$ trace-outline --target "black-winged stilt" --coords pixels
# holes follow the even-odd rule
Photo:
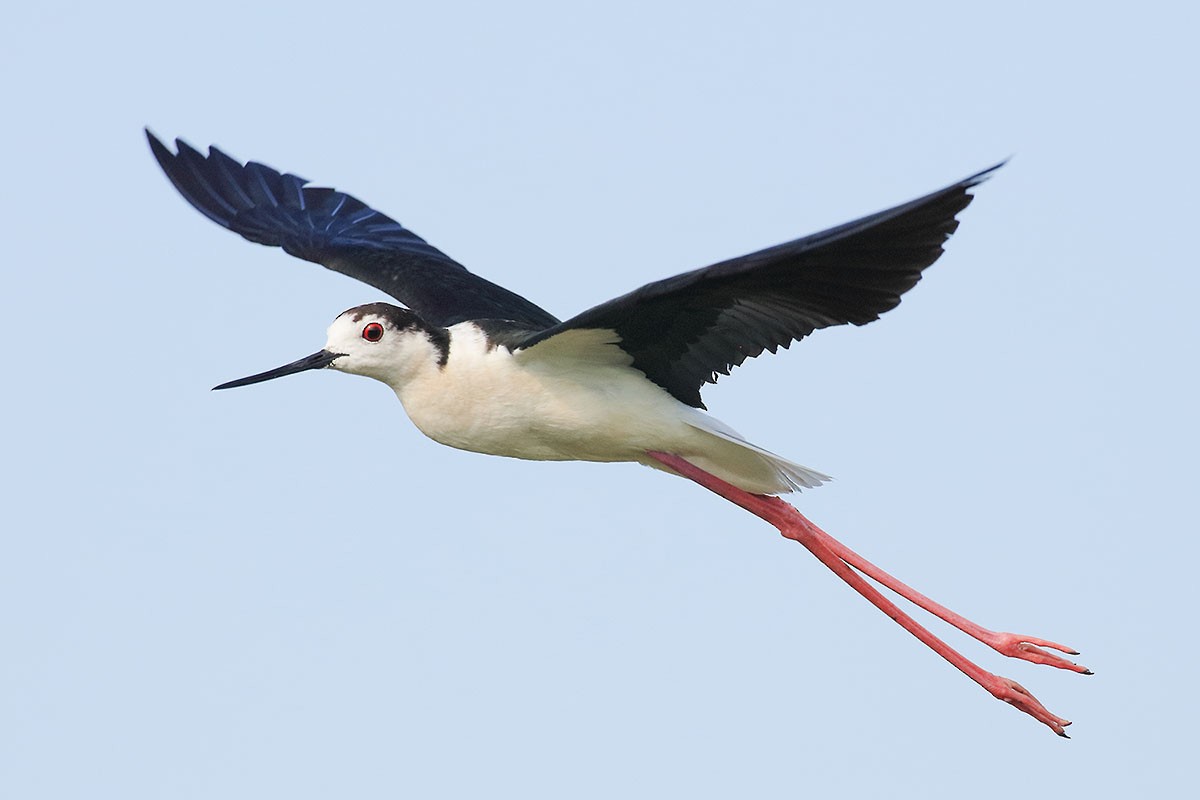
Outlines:
[[[563,321],[512,292],[476,276],[403,226],[350,196],[252,162],[243,165],[212,146],[206,157],[179,139],[174,154],[147,130],[153,155],[179,192],[206,217],[253,242],[272,246],[377,287],[407,306],[373,303],[346,310],[333,321],[323,350],[286,366],[214,387],[231,388],[322,367],[374,378],[391,386],[418,429],[437,442],[470,451],[537,460],[632,461],[686,477],[759,516],[804,546],[853,588],[982,687],[1063,735],[1068,721],[1052,714],[1019,684],[977,667],[895,606],[861,576],[867,576],[1005,655],[1089,675],[1090,670],[1047,651],[1076,652],[1052,641],[984,629],[923,596],[848,549],[775,495],[819,485],[829,477],[762,449],[704,412],[699,389],[748,359],[801,339],[820,327],[871,322],[895,306],[940,254],[972,197],[968,191],[989,177],[1001,164],[913,201],[810,236],[652,283]]]

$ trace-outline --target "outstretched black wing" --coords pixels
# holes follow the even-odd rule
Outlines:
[[[509,319],[539,329],[556,324],[559,320],[519,295],[475,275],[412,232],[353,197],[329,188],[307,187],[307,180],[252,162],[243,165],[212,146],[207,157],[177,138],[175,155],[147,129],[147,139],[158,162],[177,190],[199,211],[218,224],[254,242],[283,248],[289,254],[324,266],[375,287],[401,301],[429,323],[443,327],[471,319]]]
[[[959,225],[956,217],[973,199],[967,191],[984,180],[1003,163],[914,201],[794,241],[649,284],[531,336],[522,346],[529,347],[564,331],[574,329],[613,329],[621,338],[619,346],[633,357],[633,365],[682,402],[703,409],[699,388],[767,349],[773,352],[821,328],[850,323],[863,326],[899,304],[901,295],[918,283],[922,271],[941,256],[944,243]]]

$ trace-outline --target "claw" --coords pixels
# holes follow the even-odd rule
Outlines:
[[[1065,727],[1071,725],[1070,721],[1052,714],[1027,690],[1017,682],[1001,676],[995,676],[996,684],[986,687],[997,698],[1032,716],[1039,721],[1051,728],[1054,733],[1064,738],[1070,738],[1065,732]]]
[[[1078,655],[1078,651],[1063,645],[1043,639],[1007,633],[988,633],[981,638],[982,641],[1003,655],[1071,671],[1082,674],[1092,674],[1088,668],[1046,651],[1041,648],[1051,648],[1072,655]]]

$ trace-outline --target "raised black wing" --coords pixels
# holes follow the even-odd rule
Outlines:
[[[865,325],[899,304],[901,295],[918,283],[922,271],[941,256],[944,243],[959,225],[955,216],[973,200],[968,190],[987,179],[1002,163],[940,190],[897,207],[800,239],[643,286],[530,337],[522,346],[529,347],[564,331],[574,329],[613,329],[621,338],[619,346],[633,357],[633,365],[682,402],[703,409],[700,387],[767,349],[773,352],[819,329],[844,324]]]
[[[399,300],[432,325],[445,326],[472,319],[507,319],[539,329],[558,323],[555,317],[517,294],[477,276],[403,226],[351,196],[331,189],[306,186],[309,181],[291,174],[283,174],[256,162],[241,164],[213,146],[206,157],[178,138],[175,155],[147,129],[146,133],[153,154],[171,182],[187,201],[211,220],[255,243],[280,247],[293,256],[316,263],[371,285]]]

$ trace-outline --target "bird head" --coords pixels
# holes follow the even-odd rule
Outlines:
[[[316,353],[286,365],[261,373],[225,383],[213,388],[218,390],[248,385],[304,371],[329,367],[342,372],[367,376],[397,388],[407,382],[415,372],[425,366],[444,364],[448,353],[448,334],[446,330],[428,325],[410,310],[386,303],[373,303],[349,309],[339,315],[328,328],[326,346]]]

